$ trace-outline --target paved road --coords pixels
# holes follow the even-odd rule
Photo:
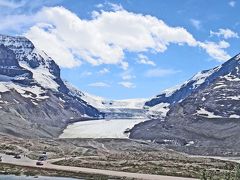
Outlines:
[[[23,166],[31,167],[35,167],[47,169],[61,170],[66,171],[75,172],[79,172],[93,174],[99,174],[104,175],[121,177],[134,178],[148,180],[195,180],[194,178],[190,178],[174,177],[170,176],[154,175],[149,174],[131,173],[118,171],[104,170],[88,168],[76,167],[68,166],[64,166],[54,165],[47,161],[45,162],[43,166],[36,166],[36,161],[26,158],[28,157],[23,157],[20,159],[16,159],[11,156],[2,154],[0,154],[1,157],[2,155],[2,162],[5,163]]]

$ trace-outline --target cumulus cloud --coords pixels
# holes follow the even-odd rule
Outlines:
[[[134,88],[137,86],[131,82],[125,81],[121,81],[123,82],[119,82],[118,84],[126,88]]]
[[[138,57],[138,61],[136,61],[140,64],[144,64],[153,66],[157,66],[156,65],[153,61],[149,60],[150,59],[146,56],[142,54],[139,54]]]
[[[217,32],[210,31],[210,36],[214,36],[223,37],[224,39],[235,38],[239,38],[238,33],[235,32],[229,29],[224,29],[220,28]]]
[[[180,72],[182,71],[172,69],[168,69],[154,68],[156,69],[151,69],[145,72],[145,76],[148,77],[152,77],[150,78],[155,77],[163,77],[175,74]]]
[[[50,7],[41,9],[37,14],[35,18],[37,22],[25,35],[32,40],[37,46],[52,56],[61,67],[72,67],[82,64],[78,61],[87,61],[93,65],[108,64],[119,64],[122,68],[127,69],[128,63],[124,59],[125,51],[134,52],[144,52],[148,51],[163,52],[167,49],[168,45],[172,43],[177,44],[186,44],[190,46],[196,46],[197,42],[187,30],[181,27],[173,27],[169,26],[163,21],[152,16],[132,13],[122,9],[117,11],[101,11],[92,19],[88,20],[84,20],[63,7]]]
[[[62,67],[71,68],[76,66],[80,66],[81,62],[78,57],[77,59],[77,54],[72,51],[74,50],[71,49],[63,42],[58,37],[53,34],[48,32],[48,31],[51,31],[53,26],[48,24],[38,24],[38,25],[31,27],[31,28],[26,35],[28,38],[32,40],[36,47],[37,47],[44,51],[57,62],[57,64],[61,66]],[[49,30],[45,31],[47,29]]]
[[[130,67],[125,54],[129,52],[138,54],[149,53],[162,53],[167,50],[168,46],[172,44],[186,45],[194,47],[203,47],[204,42],[197,41],[185,28],[169,26],[162,20],[152,16],[133,13],[125,10],[120,6],[117,8],[111,5],[113,10],[108,11],[99,9],[91,19],[83,19],[72,12],[63,7],[46,7],[42,9],[35,14],[28,15],[22,14],[6,16],[0,19],[0,29],[2,32],[15,30],[19,33],[25,31],[24,35],[28,37],[38,48],[43,50],[53,58],[60,67],[71,68],[79,66],[85,61],[95,66],[103,64],[108,64],[117,65],[126,70]],[[147,58],[142,56],[139,62],[151,65],[155,65]],[[215,48],[216,52],[218,49],[220,53],[225,52],[225,48]],[[214,58],[217,57],[209,53],[210,56]],[[207,44],[204,49],[208,48]]]
[[[203,43],[199,42],[199,46],[205,50],[210,56],[217,60],[221,62],[225,61],[231,58],[224,50],[225,49],[229,47],[231,45],[228,42],[224,41],[220,41],[219,43],[211,42],[210,42],[207,41]]]
[[[110,87],[110,85],[106,83],[102,82],[97,82],[93,83],[87,85],[89,86],[94,87]]]

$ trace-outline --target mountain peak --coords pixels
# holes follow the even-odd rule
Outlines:
[[[182,84],[175,87],[176,88],[171,88],[164,91],[149,101],[147,101],[145,105],[150,107],[155,106],[162,103],[168,103],[169,105],[170,106],[176,103],[180,102],[193,93],[198,91],[204,88],[210,84],[214,81],[219,78],[223,78],[224,77],[228,79],[228,80],[239,79],[240,75],[240,71],[239,73],[240,67],[240,54],[237,54],[232,58],[227,61],[221,65],[211,69],[199,72],[187,81]]]
[[[0,112],[4,116],[0,117],[1,123],[1,132],[14,135],[31,137],[34,136],[40,136],[47,137],[52,136],[57,137],[62,131],[70,119],[79,119],[89,117],[99,117],[99,111],[84,101],[78,95],[72,95],[60,77],[60,68],[54,61],[52,58],[42,51],[37,49],[30,40],[24,37],[16,37],[0,35]],[[14,125],[18,123],[18,127]]]

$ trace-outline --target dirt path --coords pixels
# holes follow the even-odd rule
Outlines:
[[[77,167],[68,166],[64,166],[54,165],[49,162],[51,161],[46,161],[43,166],[36,166],[36,161],[26,158],[28,157],[23,157],[20,159],[16,159],[11,156],[0,154],[1,157],[2,155],[2,162],[4,163],[17,165],[22,166],[31,167],[35,167],[47,169],[59,170],[73,172],[79,172],[93,174],[99,174],[104,175],[121,177],[134,178],[148,180],[194,180],[194,178],[186,178],[169,176],[155,175],[148,174],[132,173],[125,172],[119,171],[104,170],[87,168]]]

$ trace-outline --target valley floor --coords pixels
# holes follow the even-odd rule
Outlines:
[[[192,180],[195,178],[185,178],[170,176],[155,175],[138,173],[131,173],[120,171],[103,170],[99,169],[86,168],[70,166],[55,165],[51,163],[55,160],[45,161],[43,166],[39,166],[41,167],[36,166],[36,160],[30,160],[29,158],[25,157],[19,160],[18,159],[14,159],[13,157],[8,155],[0,154],[2,157],[2,162],[7,164],[11,164],[21,166],[28,167],[39,167],[37,168],[48,170],[55,170],[76,173],[80,172],[90,174],[96,174],[114,177],[132,178],[136,179],[155,180],[160,180],[158,179],[165,180]]]
[[[49,169],[64,171],[68,168],[72,169],[73,172],[78,171],[90,174],[95,173],[105,175],[113,175],[126,176],[130,178],[138,177],[150,177],[158,177],[159,180],[161,176],[151,176],[154,175],[158,175],[195,178],[210,177],[213,179],[225,179],[225,177],[235,177],[235,168],[239,165],[235,162],[232,162],[203,157],[193,157],[167,149],[160,145],[143,141],[137,141],[126,139],[23,139],[5,136],[0,136],[0,153],[12,152],[26,154],[28,158],[33,160],[27,160],[26,164],[16,163],[16,160],[14,161],[3,159],[5,163],[11,163],[17,165],[29,166],[36,168],[34,164],[39,155],[44,151],[46,151],[49,157],[48,164],[44,167],[49,167]],[[74,177],[73,173],[70,177]]]

